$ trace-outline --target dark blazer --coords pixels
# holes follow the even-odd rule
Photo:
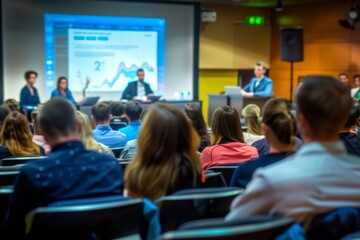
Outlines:
[[[133,97],[138,95],[137,93],[138,81],[131,81],[133,82],[129,82],[127,86],[123,92],[122,97],[122,99],[132,100]],[[145,91],[146,95],[151,94],[153,94],[153,92],[149,84],[149,83],[144,82]]]
[[[231,181],[230,186],[245,188],[251,180],[253,174],[258,168],[267,166],[271,164],[273,164],[285,158],[289,155],[287,152],[282,152],[278,153],[275,153],[263,155],[256,159],[240,164],[233,173]]]
[[[36,106],[41,103],[40,102],[40,101],[37,89],[34,87],[33,86],[34,94],[35,95],[31,95],[29,88],[26,86],[24,86],[21,91],[20,96],[20,103],[21,107],[24,106]]]
[[[353,154],[359,156],[360,156],[360,136],[357,134],[349,132],[339,133],[340,138],[343,142],[349,154]]]

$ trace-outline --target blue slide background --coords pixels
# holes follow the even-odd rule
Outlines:
[[[98,16],[76,15],[52,14],[44,14],[44,20],[45,42],[46,94],[50,95],[51,91],[56,87],[56,79],[61,75],[68,75],[68,30],[72,28],[74,29],[95,30],[108,30],[131,31],[147,31],[152,32],[156,31],[158,35],[157,48],[157,70],[158,68],[157,85],[159,86],[158,93],[162,95],[163,91],[160,86],[164,86],[165,42],[165,19],[157,18],[141,18]],[[146,72],[148,66],[138,66],[134,65],[130,66],[119,66],[119,71],[113,75],[122,74],[133,77],[136,75],[137,68],[144,67]],[[118,79],[114,77],[114,79],[108,80],[102,84],[107,85],[111,84]]]

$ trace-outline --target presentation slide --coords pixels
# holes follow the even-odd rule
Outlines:
[[[198,99],[198,36],[197,27],[199,23],[197,16],[199,9],[196,3],[192,2],[184,3],[168,3],[157,1],[122,1],[46,0],[1,0],[2,16],[3,60],[4,98],[12,98],[19,99],[19,93],[25,84],[24,75],[25,71],[32,70],[38,72],[38,78],[35,86],[38,91],[41,102],[47,101],[56,87],[57,79],[61,76],[67,77],[69,81],[69,87],[76,101],[83,99],[83,87],[89,82],[85,97],[99,96],[101,101],[110,101],[119,100],[128,82],[137,80],[136,72],[138,68],[143,68],[145,72],[145,81],[150,83],[155,95],[161,95],[164,100],[181,100],[184,94],[184,99]]]
[[[51,92],[56,85],[57,70],[66,67],[66,66],[57,66],[57,62],[64,62],[63,58],[67,58],[67,69],[69,82],[69,89],[75,92],[80,92],[85,88],[87,80],[89,83],[87,89],[88,92],[118,92],[123,90],[130,81],[137,80],[137,69],[142,68],[145,72],[145,81],[148,82],[153,90],[161,94],[164,91],[158,87],[163,85],[164,77],[164,43],[165,19],[141,18],[109,17],[50,14],[45,14],[46,70],[46,80],[47,92]]]

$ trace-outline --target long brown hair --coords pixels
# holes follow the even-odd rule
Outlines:
[[[222,138],[226,138],[232,141],[236,142],[240,142],[244,143],[244,139],[240,121],[240,118],[237,110],[229,106],[225,106],[215,109],[212,118],[212,130],[213,134],[212,139],[212,144],[214,145],[219,144]]]
[[[192,103],[189,103],[185,104],[185,112],[187,116],[191,121],[192,125],[197,132],[201,139],[209,145],[210,143],[210,137],[208,133],[207,134],[207,129],[204,118],[199,105],[197,104]]]
[[[272,98],[266,102],[263,108],[262,118],[262,122],[267,125],[271,128],[273,134],[278,140],[282,144],[290,145],[289,146],[290,149],[294,150],[296,145],[296,141],[295,140],[297,131],[296,126],[295,118],[290,111],[290,103],[287,99],[283,98]]]
[[[1,144],[7,147],[12,155],[15,156],[38,155],[40,154],[39,146],[32,142],[32,135],[30,131],[29,124],[27,120],[23,115],[18,112],[11,112],[5,119],[3,126],[1,130]]]
[[[201,163],[196,152],[199,146],[199,137],[183,113],[174,107],[169,105],[161,104],[155,104],[146,115],[141,128],[138,139],[138,151],[134,159],[126,169],[125,176],[125,184],[130,194],[139,197],[145,197],[154,200],[165,195],[178,183],[180,176],[180,166],[187,165],[191,172],[194,186],[201,172]]]

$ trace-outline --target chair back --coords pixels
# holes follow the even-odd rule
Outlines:
[[[0,187],[7,186],[13,186],[16,178],[19,173],[19,171],[0,171]]]
[[[345,236],[346,237],[341,238],[341,240],[359,240],[360,238],[360,230],[359,232],[355,232]]]
[[[221,173],[219,172],[213,173],[207,173],[205,176],[205,180],[204,187],[226,187],[227,185]]]
[[[141,232],[143,221],[143,201],[140,199],[132,199],[119,196],[110,197],[110,202],[106,197],[103,203],[101,198],[94,198],[94,201],[87,199],[72,200],[53,204],[50,206],[38,208],[29,213],[26,217],[26,233],[29,238],[38,239],[115,239],[123,237],[135,236],[139,236]]]
[[[224,217],[229,211],[232,200],[237,196],[243,192],[243,189],[232,187],[223,187],[221,188],[212,188],[192,189],[179,191],[171,195],[163,197],[157,200],[156,203],[159,207],[160,213],[160,222],[163,232],[174,230],[179,226],[185,222],[192,220],[204,218],[215,218]]]
[[[127,126],[128,124],[126,122],[116,121],[111,121],[110,123],[110,127],[115,131],[117,131],[122,128]]]
[[[169,232],[162,235],[160,239],[178,239],[176,240],[185,239],[223,239],[225,240],[230,239],[253,240],[267,240],[274,239],[278,236],[286,231],[295,221],[291,219],[271,219],[268,217],[264,217],[264,219],[258,219],[250,218],[227,222],[222,219],[212,220],[207,219],[191,222],[187,224],[187,227],[181,229],[181,230]]]
[[[1,223],[5,222],[4,221],[5,215],[7,211],[9,205],[9,201],[10,197],[13,192],[13,187],[8,186],[6,187],[0,187],[0,219]],[[3,228],[3,224],[1,224],[0,225],[0,236],[2,236]]]
[[[110,149],[114,154],[116,158],[119,158],[121,153],[124,149],[124,147],[111,147]]]
[[[311,223],[307,229],[306,238],[310,240],[314,239],[318,240],[327,239],[340,239],[348,234],[358,231],[360,231],[360,209],[356,208],[349,207],[347,208],[340,208],[335,210],[328,213],[320,214],[314,217]]]
[[[220,172],[222,175],[227,185],[230,186],[231,180],[233,173],[239,164],[240,163],[235,163],[237,164],[227,164],[214,166],[207,169],[207,172]]]
[[[4,158],[0,160],[0,166],[12,166],[25,164],[31,161],[33,161],[41,159],[45,159],[47,157],[45,156],[17,156],[19,157],[14,157]]]
[[[129,163],[130,164],[132,160],[133,159],[117,159],[119,164],[121,165],[123,172],[125,172],[125,170]]]

